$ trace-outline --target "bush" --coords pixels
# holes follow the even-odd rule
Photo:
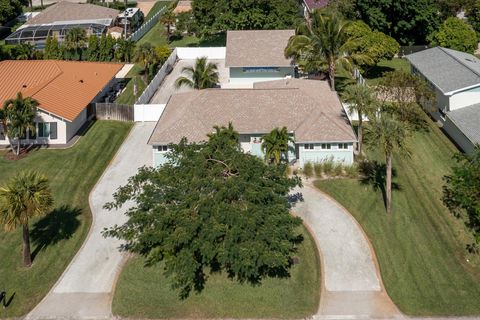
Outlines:
[[[314,172],[314,170],[313,166],[311,162],[306,162],[308,163],[305,163],[303,170],[304,175],[308,178],[312,177]]]
[[[315,163],[314,166],[314,170],[315,174],[317,177],[321,177],[323,172],[323,165],[320,161],[320,163]]]
[[[334,166],[333,172],[334,176],[341,176],[343,173],[343,164],[341,163],[336,163]]]
[[[347,177],[351,178],[355,178],[358,177],[358,170],[357,165],[353,164],[352,165],[344,166],[344,170]]]
[[[330,175],[333,171],[334,167],[333,159],[329,159],[329,160],[324,161],[323,166],[323,171],[326,175]]]

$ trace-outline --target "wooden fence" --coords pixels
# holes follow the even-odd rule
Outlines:
[[[121,104],[109,103],[91,103],[87,113],[89,118],[95,118],[98,120],[112,120],[125,121],[129,122],[130,121],[134,121],[134,110],[133,106]]]

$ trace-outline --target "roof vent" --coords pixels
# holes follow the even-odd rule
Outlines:
[[[84,83],[83,79],[82,79],[78,81],[81,83]]]
[[[27,88],[27,85],[25,84],[22,85],[23,88]]]

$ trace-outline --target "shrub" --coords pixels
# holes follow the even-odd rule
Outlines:
[[[343,164],[341,163],[337,163],[334,165],[333,172],[334,176],[341,176],[343,173]]]
[[[314,170],[313,166],[311,162],[306,162],[308,163],[305,163],[303,170],[304,175],[308,178],[312,177],[314,172]]]
[[[322,175],[323,169],[323,165],[320,161],[319,163],[315,163],[314,166],[314,170],[315,174],[317,177],[321,177]]]
[[[326,175],[330,175],[333,171],[334,167],[333,159],[329,159],[329,160],[324,161],[323,166],[323,171]]]
[[[358,177],[358,169],[357,165],[353,164],[352,165],[344,166],[345,173],[347,177],[351,178],[355,178]]]

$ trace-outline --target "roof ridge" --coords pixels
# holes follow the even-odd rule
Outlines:
[[[61,75],[63,74],[63,71],[61,67],[57,64],[55,60],[47,60],[46,63],[53,64],[53,65],[57,70],[57,71],[56,75],[39,83],[39,84],[31,89],[31,93],[28,89],[24,92],[29,96],[32,97],[44,88],[50,83],[56,79]]]
[[[445,48],[438,46],[439,49],[447,55],[456,61],[469,70],[473,73],[480,77],[480,73],[476,71],[469,66],[458,58],[451,54],[447,51],[445,50],[448,48]],[[449,49],[450,50],[456,51],[457,50]],[[476,58],[475,56],[474,58]]]

